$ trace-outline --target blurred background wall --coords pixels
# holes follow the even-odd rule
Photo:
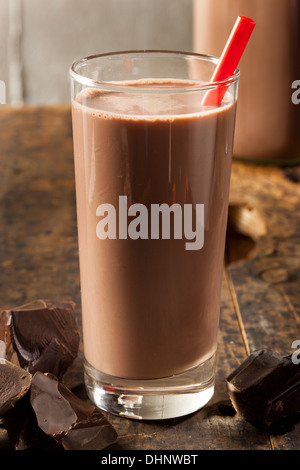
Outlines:
[[[91,54],[130,49],[153,49],[192,50],[192,20],[193,0],[0,0],[0,79],[6,83],[6,102],[11,105],[34,104],[53,104],[69,102],[69,87],[68,70],[70,65],[74,60]]]

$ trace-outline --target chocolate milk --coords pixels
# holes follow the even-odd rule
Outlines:
[[[241,76],[239,84],[239,102],[237,114],[234,149],[234,156],[256,161],[280,161],[284,164],[292,163],[296,160],[300,161],[300,140],[299,136],[300,116],[300,107],[293,104],[291,97],[293,92],[292,83],[300,78],[300,1],[289,0],[194,0],[194,50],[198,52],[220,56],[229,34],[238,15],[248,16],[256,21],[255,29],[239,65]]]
[[[215,353],[219,318],[220,294],[227,214],[229,185],[235,114],[235,103],[199,111],[199,103],[195,103],[195,95],[191,95],[189,103],[183,103],[179,93],[167,101],[163,95],[151,94],[133,98],[129,94],[123,99],[116,94],[87,88],[72,105],[76,183],[84,345],[86,361],[99,371],[117,377],[135,379],[152,379],[180,373],[210,358]],[[147,233],[136,223],[134,232],[126,232],[121,224],[120,212],[128,208],[128,226],[134,220],[130,207],[135,204],[143,205],[150,216],[153,205],[162,204],[193,208],[193,234],[196,230],[195,208],[197,204],[204,204],[204,243],[202,247],[187,244],[187,237],[174,237],[175,219],[171,222],[170,237],[159,234],[151,238],[150,219]],[[111,237],[106,238],[97,231],[105,216],[104,209],[115,208],[116,219],[105,226]],[[175,86],[170,83],[149,83],[149,87]]]

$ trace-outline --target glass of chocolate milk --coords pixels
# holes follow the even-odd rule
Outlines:
[[[212,397],[214,390],[214,376],[230,177],[239,71],[225,81],[211,84],[210,80],[217,62],[217,58],[202,55],[163,51],[134,51],[91,56],[75,62],[71,68],[72,108],[83,330],[86,388],[92,401],[101,408],[113,414],[138,419],[165,419],[189,414],[204,406]],[[214,106],[202,106],[203,97],[217,87],[227,87],[222,103]]]

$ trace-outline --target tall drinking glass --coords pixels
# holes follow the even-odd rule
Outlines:
[[[205,55],[163,51],[134,51],[91,56],[75,62],[71,67],[72,107],[82,309],[86,388],[93,402],[106,411],[123,416],[141,419],[162,419],[186,415],[204,406],[214,393],[214,376],[230,177],[239,72],[223,82],[209,83],[218,59]],[[202,106],[204,95],[216,87],[226,87],[226,94],[220,106]]]

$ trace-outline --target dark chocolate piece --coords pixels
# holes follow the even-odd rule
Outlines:
[[[68,388],[57,380],[53,375],[36,372],[32,379],[31,395],[30,400],[36,415],[39,426],[46,434],[52,437],[58,442],[67,450],[101,450],[114,443],[117,438],[117,433],[98,408],[74,395]]]
[[[18,400],[25,396],[29,389],[31,384],[31,374],[19,367],[11,363],[4,359],[0,359],[0,419],[11,410],[15,405]]]
[[[292,356],[282,356],[270,350],[262,349],[254,352],[232,373],[226,379],[229,395],[233,405],[239,415],[250,421],[256,421],[269,425],[278,420],[300,411],[300,365],[292,363]]]
[[[55,446],[60,447],[54,440],[43,432],[38,425],[36,416],[30,403],[30,392],[25,397],[18,401],[10,413],[6,414],[3,419],[2,423],[7,432],[9,441],[15,450],[23,450],[35,448],[51,449]]]
[[[19,365],[27,370],[32,374],[37,371],[48,372],[54,373],[60,380],[68,368],[76,357],[78,352],[80,335],[76,320],[74,309],[75,303],[66,301],[41,300],[37,300],[33,302],[10,310],[3,311],[0,316],[0,339],[6,343],[6,358],[16,363],[15,352]]]

